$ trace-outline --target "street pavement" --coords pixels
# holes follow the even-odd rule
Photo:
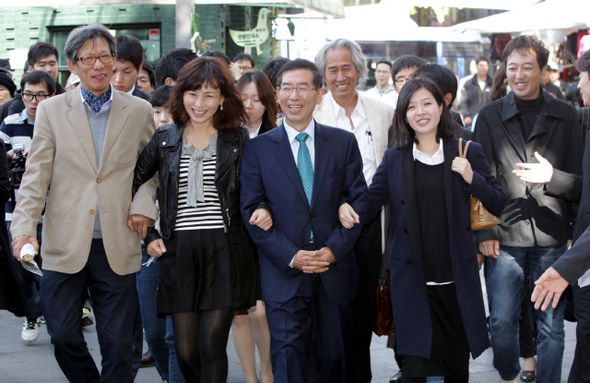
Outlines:
[[[53,349],[45,326],[41,325],[40,338],[33,344],[24,344],[20,337],[23,319],[15,317],[12,313],[0,309],[0,383],[62,383],[67,382],[53,356]],[[391,349],[386,348],[386,337],[378,337],[374,335],[371,347],[373,382],[382,383],[387,383],[390,377],[398,372],[398,368]],[[492,365],[492,352],[489,348],[484,354],[470,364],[470,382],[477,383],[499,382],[499,377]],[[566,382],[573,356],[575,345],[575,324],[566,322],[566,341],[563,361],[562,382]],[[231,335],[227,350],[229,358],[229,370],[228,383],[245,383],[246,381],[237,357]],[[100,353],[94,325],[84,329],[85,338],[91,353],[96,361],[100,361]],[[139,383],[161,383],[161,379],[155,367],[140,369],[135,381]]]

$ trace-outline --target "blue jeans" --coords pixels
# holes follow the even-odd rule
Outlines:
[[[486,258],[485,274],[487,290],[490,307],[490,325],[491,341],[494,354],[493,364],[503,380],[511,380],[517,377],[521,369],[519,361],[519,321],[522,307],[523,283],[525,276],[535,281],[567,250],[565,245],[550,247],[534,247],[526,248],[501,246],[498,259]],[[537,383],[559,383],[561,378],[561,370],[565,335],[563,321],[565,305],[565,300],[561,300],[556,310],[550,307],[544,312],[540,310],[534,310],[534,319],[538,328],[537,343]]]
[[[174,336],[172,325],[171,317],[167,315],[166,319],[158,318],[157,313],[157,300],[158,288],[161,276],[161,261],[158,259],[151,263],[149,267],[143,266],[149,259],[144,247],[142,247],[142,266],[140,271],[136,275],[136,280],[142,319],[145,334],[146,342],[155,360],[162,379],[166,380],[170,383],[186,383],[178,366],[174,344]]]
[[[166,320],[157,316],[157,296],[161,273],[161,263],[158,259],[147,267],[144,265],[150,258],[142,245],[142,265],[141,269],[136,275],[136,281],[142,320],[142,324],[145,332],[145,339],[150,351],[154,358],[161,376],[163,380],[168,380],[169,370],[169,355],[168,348],[165,342],[166,328]]]

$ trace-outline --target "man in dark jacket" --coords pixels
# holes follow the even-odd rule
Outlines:
[[[467,128],[471,128],[472,120],[473,118],[485,104],[490,101],[489,97],[493,80],[488,74],[489,68],[489,61],[485,56],[481,56],[476,60],[477,66],[477,73],[472,79],[466,82],[462,90],[460,110]]]
[[[531,36],[520,36],[510,41],[503,52],[503,61],[506,66],[507,78],[512,92],[506,97],[488,104],[480,111],[474,138],[481,144],[494,174],[508,198],[498,226],[475,234],[481,253],[487,257],[485,270],[487,289],[490,306],[490,328],[495,367],[504,381],[513,381],[520,371],[519,356],[518,321],[521,311],[524,278],[535,280],[565,252],[567,240],[572,238],[571,225],[575,217],[571,204],[562,199],[546,196],[543,185],[526,184],[511,172],[516,163],[534,161],[535,151],[545,157],[560,171],[581,175],[582,149],[580,129],[575,109],[570,105],[547,94],[540,86],[546,68],[548,51],[540,40]],[[538,354],[537,383],[560,381],[564,341],[563,317],[564,307],[563,303],[546,311],[535,310],[534,315],[538,329],[537,344]]]
[[[547,184],[546,194],[561,196],[577,202],[581,199],[578,215],[573,237],[574,243],[569,251],[549,268],[536,282],[536,287],[532,298],[536,303],[535,307],[545,310],[553,300],[553,307],[558,304],[562,293],[568,285],[572,284],[574,305],[574,313],[578,322],[576,330],[576,346],[574,358],[568,382],[573,383],[590,382],[590,317],[588,308],[590,304],[590,289],[588,285],[589,279],[590,258],[587,253],[590,245],[590,196],[589,189],[582,186],[590,184],[590,150],[587,144],[584,156],[584,169],[583,178],[554,169],[549,162],[541,158],[540,164],[527,164],[515,173],[529,182]],[[580,94],[585,104],[590,106],[590,51],[587,51],[578,61],[576,66],[580,72],[580,81],[578,86],[581,90]]]

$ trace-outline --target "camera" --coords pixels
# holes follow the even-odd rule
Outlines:
[[[20,185],[23,175],[26,169],[26,157],[23,152],[24,152],[25,148],[24,144],[17,144],[13,146],[12,151],[17,156],[13,157],[8,157],[9,174],[9,178],[12,185],[14,189],[18,189]]]

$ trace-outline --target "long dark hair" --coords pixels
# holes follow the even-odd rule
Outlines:
[[[494,101],[503,97],[506,96],[506,78],[507,80],[505,64],[503,61],[498,68],[495,74],[492,85],[489,97],[490,101]]]
[[[219,89],[224,98],[222,111],[219,107],[213,116],[213,126],[218,130],[232,130],[241,128],[241,123],[247,120],[247,116],[240,96],[236,88],[228,66],[218,58],[206,57],[202,57],[191,61],[184,65],[178,74],[178,83],[174,86],[170,100],[170,112],[175,123],[180,126],[185,125],[189,120],[189,116],[185,108],[183,101],[183,96],[186,91],[197,90],[206,85],[212,88]]]
[[[440,139],[447,139],[453,137],[454,133],[454,122],[449,110],[444,101],[444,98],[440,90],[433,81],[425,77],[418,77],[410,80],[404,85],[398,99],[397,107],[394,118],[392,128],[392,135],[389,147],[396,147],[399,149],[405,149],[414,143],[418,143],[415,132],[407,120],[407,112],[411,98],[416,91],[423,88],[431,93],[439,106],[443,106],[436,137],[438,143]]]
[[[278,108],[276,100],[276,95],[271,82],[267,76],[260,70],[247,72],[241,76],[236,85],[239,93],[243,92],[245,87],[250,83],[254,83],[256,87],[260,101],[266,108],[262,118],[262,126],[268,130],[276,127],[276,117],[278,112]]]

